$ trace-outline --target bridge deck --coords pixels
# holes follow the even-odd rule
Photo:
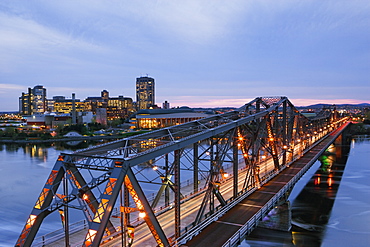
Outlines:
[[[208,226],[199,234],[185,244],[183,247],[204,246],[221,246],[227,242],[232,236],[240,230],[240,228],[256,215],[261,208],[290,182],[303,169],[308,169],[326,149],[348,125],[350,123],[347,123],[329,135],[318,144],[296,161],[278,175],[265,184],[258,190],[253,193],[234,207],[219,219]]]

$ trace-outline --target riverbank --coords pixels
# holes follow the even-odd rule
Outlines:
[[[86,141],[103,140],[116,139],[120,139],[135,135],[141,134],[146,132],[148,131],[138,131],[134,132],[128,132],[123,134],[115,135],[106,135],[84,136],[78,136],[60,137],[44,139],[31,137],[23,139],[11,139],[7,138],[1,139],[0,137],[0,143],[15,143],[19,144],[36,143],[43,143],[60,142],[81,141]]]
[[[71,137],[59,138],[43,139],[39,139],[29,138],[21,140],[13,139],[0,139],[0,143],[15,143],[19,144],[30,143],[42,143],[57,142],[61,142],[66,141],[64,142],[73,141],[79,141],[92,140],[111,139],[115,139],[124,138],[121,136],[115,136],[111,135],[113,136],[91,136]]]

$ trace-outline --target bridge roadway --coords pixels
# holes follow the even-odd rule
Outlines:
[[[349,124],[348,122],[330,134],[300,158],[294,162],[287,168],[242,201],[217,220],[209,225],[195,237],[183,245],[180,246],[184,247],[207,246],[234,246],[242,241],[246,233],[250,233],[259,221],[264,215],[261,210],[275,195],[282,194],[292,188],[294,184],[311,166],[318,158],[335,140],[339,135]],[[252,223],[243,234],[238,234],[243,226]]]

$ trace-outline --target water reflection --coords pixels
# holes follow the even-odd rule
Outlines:
[[[328,224],[329,218],[346,164],[350,148],[350,140],[340,140],[345,141],[331,146],[319,159],[321,165],[292,203],[292,228],[290,232],[284,232],[260,228],[255,229],[245,242],[247,245],[240,246],[321,246],[324,237],[326,225]]]
[[[64,142],[42,143],[33,144],[27,143],[14,143],[0,144],[0,151],[5,151],[8,153],[16,153],[20,152],[27,155],[32,158],[35,158],[41,161],[45,162],[48,158],[48,151],[52,148],[58,151],[63,152],[69,152],[90,147],[91,146],[100,144],[106,142],[104,139],[100,141],[76,141]]]

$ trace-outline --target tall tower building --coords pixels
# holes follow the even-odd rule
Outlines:
[[[40,85],[33,87],[32,89],[28,87],[28,92],[26,93],[22,93],[22,96],[19,97],[19,112],[24,115],[31,115],[35,113],[42,113],[46,111],[47,111],[47,109],[46,88]]]
[[[27,93],[22,92],[22,94],[19,98],[19,113],[23,115],[32,115],[33,109],[32,100],[33,102],[33,97],[31,88],[28,88],[28,89]]]
[[[46,88],[40,85],[36,85],[32,90],[33,98],[33,113],[42,113],[46,111],[47,110],[46,99]]]
[[[137,110],[145,109],[149,109],[150,107],[155,105],[155,83],[154,79],[147,76],[145,77],[141,77],[136,79],[136,100]]]

